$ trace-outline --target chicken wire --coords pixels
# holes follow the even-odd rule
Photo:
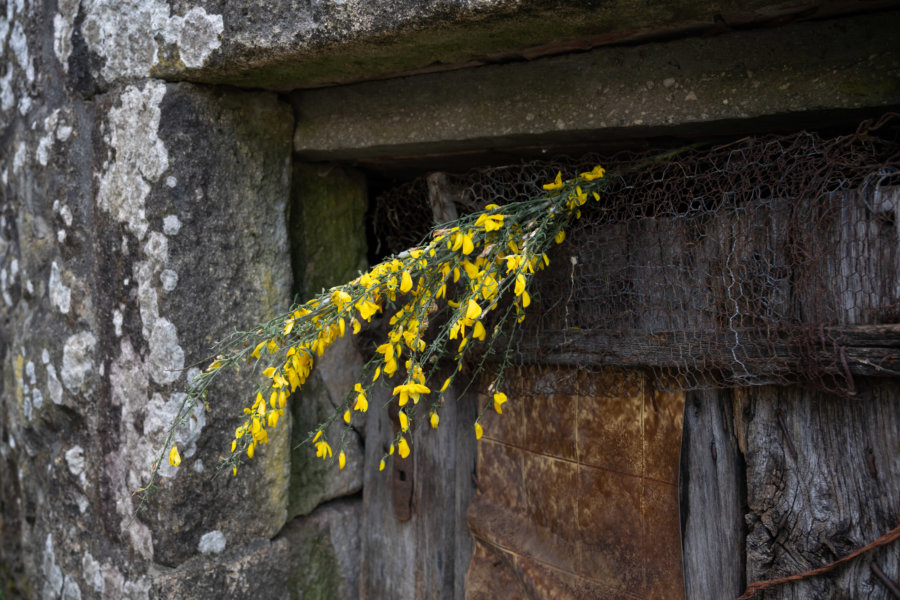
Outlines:
[[[608,377],[596,377],[602,368],[624,367],[645,369],[656,389],[675,390],[769,384],[809,383],[821,389],[852,397],[855,375],[900,375],[898,329],[889,327],[900,322],[900,234],[900,117],[891,113],[846,135],[827,137],[811,132],[749,137],[712,148],[691,147],[665,153],[594,155],[527,163],[447,175],[443,185],[461,213],[540,195],[559,170],[567,179],[599,163],[608,169],[609,186],[599,203],[591,205],[551,256],[551,267],[535,277],[534,306],[513,341],[515,366],[538,365],[546,377],[506,378],[510,381],[548,382],[559,393],[598,392]],[[384,249],[395,253],[420,242],[434,224],[425,177],[383,192],[375,202],[375,232]]]

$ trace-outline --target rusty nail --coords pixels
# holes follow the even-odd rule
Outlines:
[[[888,578],[878,565],[874,561],[869,565],[872,571],[876,576],[892,593],[896,598],[900,598],[900,587]]]
[[[777,413],[777,418],[782,431],[789,450],[795,462],[797,460],[798,456],[796,449],[793,443],[789,433],[785,422],[783,417],[784,413],[780,409]]]
[[[875,463],[874,453],[870,447],[867,451],[867,464],[869,472],[872,478],[877,480],[877,471]]]

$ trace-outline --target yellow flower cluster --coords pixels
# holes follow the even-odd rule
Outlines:
[[[581,216],[581,207],[591,198],[599,201],[606,171],[599,166],[567,182],[560,172],[537,199],[500,206],[492,204],[474,214],[464,216],[451,226],[435,230],[423,244],[384,261],[352,281],[332,289],[243,335],[224,354],[220,354],[188,389],[191,402],[202,399],[212,379],[222,368],[239,366],[246,361],[259,365],[263,380],[232,439],[230,463],[235,473],[243,455],[252,459],[259,444],[267,444],[270,430],[277,426],[286,409],[289,396],[305,384],[318,358],[349,330],[355,336],[380,313],[389,314],[389,331],[367,367],[369,373],[349,391],[343,404],[307,438],[320,458],[327,460],[335,455],[325,433],[339,417],[349,429],[355,414],[368,411],[367,393],[380,378],[392,378],[403,370],[403,380],[392,387],[401,426],[379,465],[382,470],[395,449],[402,459],[410,454],[411,431],[422,401],[428,399],[421,414],[437,430],[445,394],[473,347],[480,357],[496,352],[495,342],[512,339],[512,333],[533,301],[529,290],[535,273],[549,265],[548,252],[553,243],[562,243],[567,225]],[[458,366],[435,393],[430,383],[443,357],[452,357]],[[508,399],[503,392],[495,391],[490,404],[498,414]],[[169,462],[177,467],[181,460],[171,436]],[[504,361],[491,384],[492,391],[502,388]],[[343,448],[338,448],[338,467],[344,469],[347,460]],[[480,440],[484,428],[476,421],[475,434]]]

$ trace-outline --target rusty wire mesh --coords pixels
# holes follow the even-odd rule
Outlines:
[[[549,373],[580,373],[552,383],[561,392],[580,393],[605,378],[589,376],[608,366],[644,368],[658,389],[689,389],[803,382],[844,395],[854,395],[853,375],[900,375],[896,328],[883,326],[900,323],[900,117],[887,115],[876,122],[867,121],[849,135],[825,138],[814,133],[750,137],[713,148],[692,147],[664,154],[592,155],[479,170],[447,177],[460,212],[534,196],[561,170],[566,178],[599,163],[610,171],[611,184],[601,202],[590,208],[551,257],[551,267],[536,278],[535,302],[515,343],[517,364],[540,365]],[[424,177],[390,190],[376,199],[375,234],[394,253],[420,242],[433,224]]]

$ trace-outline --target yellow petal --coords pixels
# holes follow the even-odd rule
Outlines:
[[[475,423],[474,427],[475,431],[476,439],[480,440],[483,434],[483,429],[482,427],[479,423]]]
[[[478,304],[474,300],[470,299],[466,311],[466,318],[474,321],[476,319],[481,315],[482,311]]]
[[[379,464],[379,471],[383,471],[385,468],[385,461],[386,460],[382,459]]]
[[[502,414],[502,404],[508,401],[507,396],[503,393],[495,393],[493,396],[493,403],[495,411],[499,414]]]
[[[176,445],[173,445],[170,451],[168,459],[170,464],[174,467],[178,467],[181,462],[181,458],[178,450]]]
[[[350,424],[351,420],[351,412],[349,409],[344,412],[343,417],[343,421],[344,419],[345,423]]]
[[[561,230],[560,230],[554,238],[557,244],[561,244],[564,241],[565,237],[565,231]]]
[[[342,450],[339,455],[339,470],[343,470],[346,464],[346,458],[345,454]]]
[[[402,459],[404,459],[408,457],[410,453],[410,449],[406,439],[401,437],[401,438],[398,444],[398,451]]]
[[[516,277],[515,289],[514,290],[515,295],[519,296],[525,291],[526,285],[526,281],[525,277],[522,273],[518,273]]]
[[[474,245],[471,234],[468,234],[463,237],[462,252],[464,255],[468,255],[472,253],[474,249]]]
[[[410,275],[408,271],[403,271],[401,278],[400,292],[405,293],[410,291],[413,287],[413,283]]]
[[[439,416],[436,412],[432,412],[430,419],[430,423],[433,428],[436,429],[438,428],[439,420]]]
[[[408,430],[409,426],[409,421],[407,416],[404,411],[399,411],[399,418],[401,429],[404,433]]]
[[[443,392],[447,389],[451,382],[452,378],[448,377],[445,381],[440,390],[440,392]]]

